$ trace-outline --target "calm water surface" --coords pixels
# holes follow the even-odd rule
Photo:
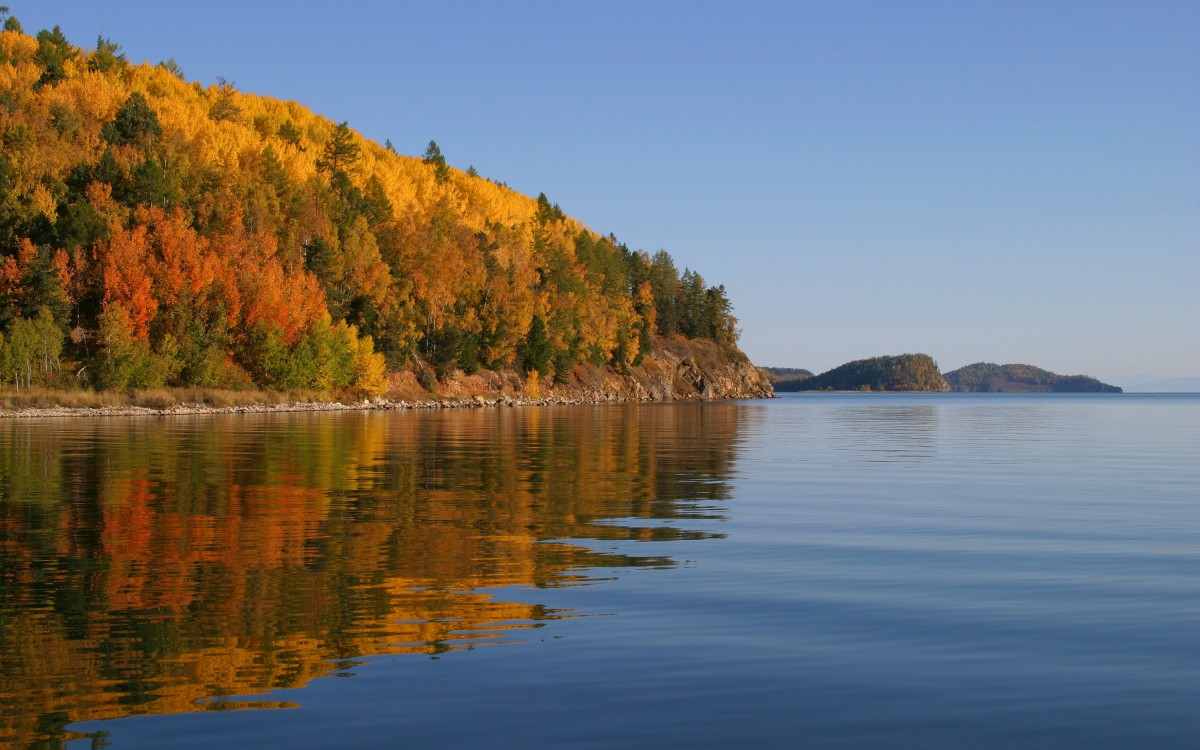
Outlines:
[[[1200,396],[808,395],[758,402],[387,413],[0,421],[0,744],[54,748],[364,747],[651,747],[1194,748],[1200,746]]]

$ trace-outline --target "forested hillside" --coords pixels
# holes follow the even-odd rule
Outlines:
[[[738,331],[725,290],[689,270],[680,271],[669,254],[634,251],[573,221],[544,195],[533,200],[475,173],[451,168],[433,141],[421,157],[399,156],[390,142],[380,145],[297,104],[244,93],[225,81],[209,86],[189,81],[173,59],[156,65],[129,63],[118,45],[102,37],[86,50],[70,43],[58,28],[27,36],[15,18],[6,17],[0,42],[0,381],[10,385],[119,388],[163,386],[314,388],[381,393],[386,369],[414,365],[437,370],[490,368],[558,375],[583,362],[622,369],[640,362],[658,334],[710,338],[732,347]]]

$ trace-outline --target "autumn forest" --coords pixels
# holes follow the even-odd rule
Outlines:
[[[680,335],[734,345],[738,331],[725,290],[687,268],[681,272],[668,252],[632,251],[612,236],[601,236],[571,218],[544,195],[530,198],[475,173],[451,168],[433,140],[419,157],[399,154],[297,104],[244,93],[225,80],[210,86],[188,81],[177,62],[131,65],[117,44],[101,37],[90,50],[76,47],[56,28],[28,36],[15,17],[4,15],[0,52],[0,381],[11,387],[138,388],[169,386],[304,388],[369,395],[385,392],[387,371],[406,367],[516,370],[551,377],[584,362],[620,370],[639,363],[659,336]]]

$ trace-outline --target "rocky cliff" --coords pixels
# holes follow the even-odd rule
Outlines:
[[[431,373],[409,371],[395,375],[388,395],[390,399],[418,402],[431,400],[489,402],[499,400],[597,403],[601,402],[760,398],[774,398],[771,382],[740,350],[705,339],[689,339],[678,337],[656,337],[653,349],[639,366],[630,367],[623,373],[610,368],[584,364],[575,366],[560,377],[532,380],[514,371],[480,371],[470,374],[455,370],[434,379]]]

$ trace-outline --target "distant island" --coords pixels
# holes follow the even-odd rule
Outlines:
[[[1010,364],[1002,365],[980,362],[946,373],[944,378],[954,392],[1079,393],[1121,393],[1123,388],[1103,383],[1094,378],[1082,375],[1064,376],[1025,364]]]
[[[1080,375],[1064,376],[1026,364],[975,363],[942,375],[933,359],[928,354],[906,354],[895,356],[885,356],[853,361],[818,375],[801,368],[762,367],[777,392],[819,391],[893,391],[1023,393],[1123,393],[1122,388],[1104,383],[1092,377]]]
[[[816,376],[775,380],[774,386],[777,391],[788,392],[821,390],[830,391],[911,391],[946,392],[951,390],[932,358],[926,354],[904,354],[896,356],[885,356],[853,361]],[[772,373],[785,368],[766,368]]]

